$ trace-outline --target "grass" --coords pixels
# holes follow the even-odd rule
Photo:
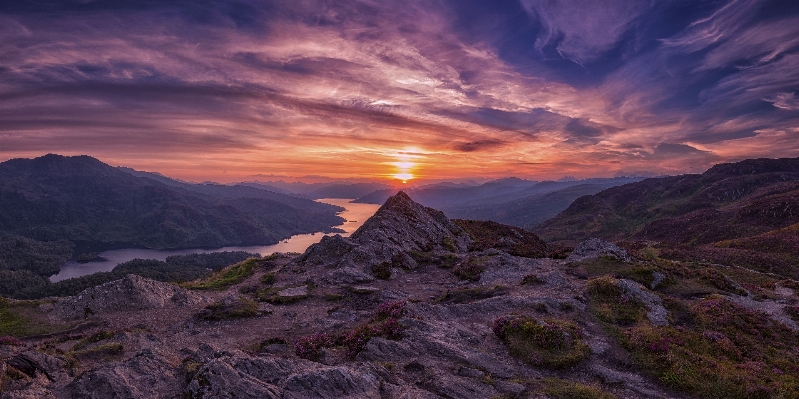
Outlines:
[[[581,332],[574,323],[565,320],[551,319],[540,321],[528,316],[511,315],[498,318],[493,322],[493,332],[508,346],[510,354],[534,365],[554,369],[564,369],[577,364],[590,354],[590,349],[581,339]]]
[[[546,378],[541,381],[543,386],[542,392],[552,399],[617,399],[617,396],[604,392],[595,386],[583,384],[571,381],[564,380],[557,378]]]
[[[638,365],[655,376],[665,385],[701,398],[799,398],[799,352],[796,345],[797,333],[768,319],[765,315],[750,311],[719,296],[714,296],[696,303],[689,308],[695,328],[687,328],[680,326],[656,327],[644,324],[637,325],[624,330],[623,345],[630,351]]]
[[[272,261],[269,257],[265,258],[251,258],[239,263],[227,267],[219,271],[204,279],[180,284],[183,288],[199,290],[222,290],[240,282],[253,275],[259,263],[265,260]]]
[[[624,326],[632,325],[644,319],[646,315],[645,305],[630,295],[624,293],[622,289],[618,286],[616,279],[608,276],[591,279],[586,285],[586,290],[590,299],[590,304],[589,308],[592,314],[600,320],[607,323]]]
[[[68,328],[67,326],[50,323],[45,316],[38,308],[42,303],[42,301],[13,301],[0,297],[0,336],[24,337],[28,336],[52,333]]]

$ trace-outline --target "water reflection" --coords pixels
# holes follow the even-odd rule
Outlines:
[[[214,249],[153,250],[147,249],[125,249],[105,251],[98,255],[105,260],[81,264],[74,262],[68,262],[62,265],[59,273],[50,277],[50,281],[54,282],[103,271],[111,271],[117,264],[126,262],[136,258],[143,259],[154,259],[164,261],[168,256],[229,251],[243,251],[260,254],[264,256],[277,252],[303,252],[312,244],[319,242],[325,234],[319,233],[313,233],[294,236],[277,244],[267,246],[229,247]],[[380,205],[351,203],[349,199],[320,199],[316,201],[344,207],[345,211],[340,214],[346,221],[338,227],[346,232],[341,235],[348,236],[356,230],[370,217],[375,213]]]

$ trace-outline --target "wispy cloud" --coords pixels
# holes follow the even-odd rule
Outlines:
[[[39,6],[26,3],[0,5],[0,158],[39,155],[46,152],[87,153],[115,163],[201,180],[271,173],[291,175],[327,174],[339,177],[389,176],[390,153],[413,146],[426,154],[417,173],[430,177],[522,175],[537,178],[594,175],[597,171],[644,170],[674,173],[705,168],[714,162],[744,158],[746,153],[726,148],[744,145],[760,156],[785,153],[781,137],[795,135],[799,62],[799,16],[794,13],[760,15],[773,7],[769,2],[738,0],[712,7],[619,0],[604,2],[554,0],[485,5],[502,22],[491,26],[502,31],[489,35],[463,18],[464,9],[479,6],[471,1],[280,1],[255,2],[229,0],[210,5],[187,1],[161,2],[62,2]],[[535,38],[531,41],[515,39],[522,30]],[[676,14],[685,15],[678,23],[667,18]]]

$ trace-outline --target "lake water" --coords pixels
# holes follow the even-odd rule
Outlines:
[[[137,258],[142,259],[154,259],[164,261],[168,256],[229,251],[243,251],[260,254],[264,256],[277,252],[295,252],[302,253],[311,245],[320,241],[325,234],[321,233],[295,235],[277,244],[265,246],[235,247],[227,247],[215,249],[152,250],[148,249],[123,249],[106,251],[98,254],[103,260],[86,263],[68,262],[62,265],[59,273],[50,277],[50,282],[55,282],[98,272],[110,271],[117,265]],[[370,204],[349,203],[350,199],[320,199],[316,201],[336,205],[346,209],[338,215],[347,220],[341,225],[335,226],[345,231],[342,236],[349,236],[377,211],[380,205]]]

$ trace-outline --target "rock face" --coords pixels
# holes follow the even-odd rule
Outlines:
[[[391,266],[412,269],[418,265],[410,254],[416,252],[447,252],[462,253],[467,251],[471,239],[464,229],[453,223],[440,211],[425,207],[415,202],[404,192],[400,192],[387,200],[376,213],[348,238],[339,236],[325,237],[317,244],[312,245],[299,260],[303,265],[337,270],[328,272],[326,277],[328,281],[351,283],[371,280],[371,268],[376,265],[387,264]]]
[[[576,262],[598,258],[602,256],[607,256],[614,257],[626,262],[629,262],[631,259],[625,250],[612,243],[607,242],[596,238],[592,238],[578,244],[576,248],[572,252],[566,259],[566,262]]]
[[[113,281],[85,290],[76,296],[65,298],[56,303],[52,314],[58,318],[66,320],[85,318],[95,314],[118,311],[140,310],[161,308],[169,306],[188,306],[203,302],[205,299],[200,295],[185,290],[173,284],[154,281],[135,275],[129,275],[122,279]]]

